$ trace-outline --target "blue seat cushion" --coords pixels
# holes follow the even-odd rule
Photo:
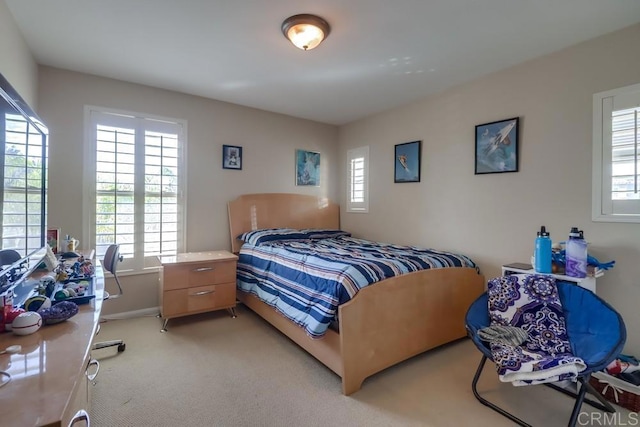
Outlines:
[[[622,351],[626,338],[626,330],[622,318],[609,304],[589,290],[580,287],[570,282],[557,281],[558,292],[566,322],[567,333],[573,354],[583,359],[588,368],[580,375],[604,369]],[[484,355],[493,360],[489,344],[479,339],[476,331],[490,325],[488,305],[488,295],[484,292],[470,307],[466,316],[466,325],[470,337],[476,346]]]

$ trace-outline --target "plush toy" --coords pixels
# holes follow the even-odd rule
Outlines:
[[[592,256],[588,254],[587,260],[587,264],[598,268],[602,270],[607,270],[614,267],[615,261],[605,262],[607,263],[602,263]],[[566,252],[563,248],[563,250],[557,251],[552,252],[552,261],[557,264],[566,265]]]

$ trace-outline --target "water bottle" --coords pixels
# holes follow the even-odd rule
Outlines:
[[[578,229],[577,227],[572,227],[569,235],[569,239],[566,243],[566,253],[565,257],[566,261],[566,267],[565,274],[572,277],[583,278],[587,276],[587,258],[588,254],[586,241],[584,240],[583,231]]]
[[[552,271],[552,244],[549,232],[547,232],[545,226],[541,226],[541,228],[537,235],[535,243],[535,263],[534,267],[536,272],[550,274]]]

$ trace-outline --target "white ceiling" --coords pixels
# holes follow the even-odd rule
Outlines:
[[[37,63],[201,96],[336,125],[344,124],[418,99],[452,86],[630,25],[640,21],[640,0],[229,0],[5,0]],[[298,13],[313,13],[325,18],[333,28],[329,36],[317,49],[305,52],[296,48],[285,39],[280,30],[282,20]]]

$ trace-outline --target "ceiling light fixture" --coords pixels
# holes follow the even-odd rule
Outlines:
[[[316,47],[329,35],[330,27],[327,21],[317,16],[309,14],[300,14],[289,17],[282,23],[282,31],[285,37],[291,41],[297,47],[306,51]]]

